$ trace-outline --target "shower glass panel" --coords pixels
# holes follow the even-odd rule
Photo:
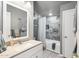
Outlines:
[[[49,50],[53,51],[57,53],[60,53],[60,20],[59,22],[60,18],[59,16],[49,16],[47,17],[46,18],[46,48]]]
[[[48,39],[60,41],[60,34],[59,36],[60,32],[60,26],[59,21],[59,17],[55,16],[50,16],[52,17],[47,17],[46,22],[46,38]]]

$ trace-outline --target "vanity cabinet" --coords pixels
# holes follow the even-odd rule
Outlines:
[[[33,47],[27,50],[26,50],[19,54],[13,57],[14,58],[42,58],[43,56],[43,44],[39,44],[39,45]]]

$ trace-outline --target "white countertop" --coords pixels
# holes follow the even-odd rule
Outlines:
[[[24,51],[29,49],[39,44],[41,44],[41,42],[40,41],[30,40],[25,42],[24,42],[21,44],[16,44],[13,46],[8,46],[6,51],[5,51],[0,54],[0,58],[9,58]]]

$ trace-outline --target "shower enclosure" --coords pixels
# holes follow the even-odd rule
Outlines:
[[[46,43],[46,48],[49,50],[54,51],[58,53],[60,53],[60,17],[58,16],[50,16],[46,17],[46,41],[45,39]]]

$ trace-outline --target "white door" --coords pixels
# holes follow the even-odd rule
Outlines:
[[[75,48],[76,38],[75,40],[74,27],[74,15],[75,9],[69,9],[71,10],[66,10],[62,12],[62,52],[65,57],[72,57],[74,48]]]

